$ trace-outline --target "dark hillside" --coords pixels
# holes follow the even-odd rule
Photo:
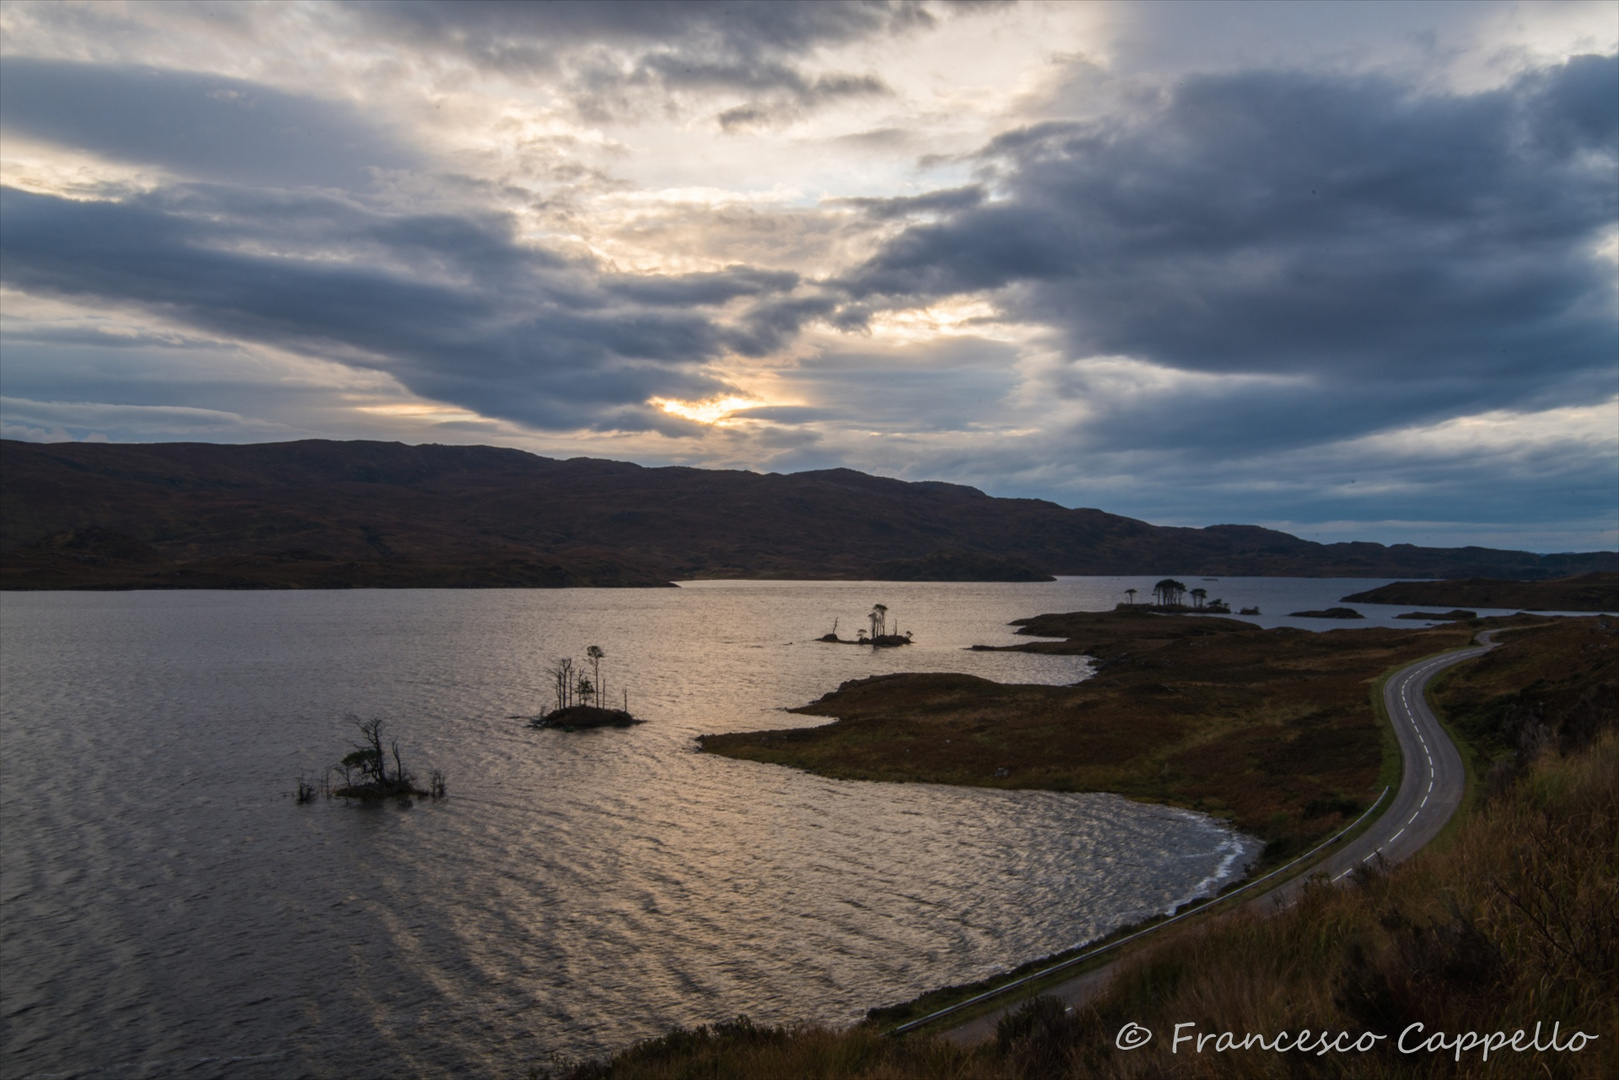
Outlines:
[[[1400,604],[1471,605],[1478,607],[1514,608],[1535,611],[1596,611],[1619,612],[1619,572],[1595,572],[1552,580],[1526,582],[1476,578],[1460,580],[1416,582],[1399,582],[1343,597],[1344,602]]]
[[[1154,573],[1388,577],[1499,576],[1532,579],[1610,568],[1612,554],[1544,556],[1479,548],[1437,549],[1371,544],[1318,544],[1254,526],[1162,527],[1092,509],[1069,509],[1041,500],[992,498],[972,488],[938,482],[908,483],[840,469],[782,475],[676,467],[654,468],[594,459],[553,460],[510,449],[319,441],[263,444],[34,444],[6,441],[0,449],[0,539],[5,585],[16,588],[238,586],[646,584],[683,577],[860,577],[974,570],[981,555],[1054,574]]]

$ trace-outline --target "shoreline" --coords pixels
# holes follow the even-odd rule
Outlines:
[[[1019,620],[1022,635],[1063,638],[1001,647],[1025,652],[1092,656],[1096,665],[1091,677],[1069,686],[1002,684],[968,675],[912,672],[853,680],[792,712],[832,719],[814,727],[703,735],[698,743],[705,752],[781,765],[833,778],[1061,791],[1095,791],[1209,814],[1266,843],[1255,870],[1279,866],[1357,816],[1383,786],[1394,746],[1386,744],[1368,686],[1387,671],[1420,656],[1468,643],[1471,625],[1401,629],[1370,627],[1316,633],[1282,628],[1269,630],[1218,616],[1168,616],[1117,612],[1070,612]]]

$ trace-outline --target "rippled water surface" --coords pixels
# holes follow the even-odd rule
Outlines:
[[[970,643],[1010,644],[1009,618],[1110,605],[1133,579],[1067,579],[1049,585],[699,583],[678,590],[12,593],[0,597],[0,829],[0,1058],[5,1076],[518,1076],[550,1054],[595,1054],[668,1029],[747,1013],[759,1021],[854,1021],[869,1007],[1013,966],[1178,903],[1238,872],[1252,845],[1204,817],[1103,796],[845,782],[695,752],[695,734],[813,723],[783,712],[854,678],[892,670],[959,670],[1006,682],[1071,682],[1086,674],[1082,659],[964,652]],[[449,776],[450,800],[413,806],[296,805],[289,795],[300,772],[314,775],[346,750],[349,713],[386,717],[417,774],[438,766]],[[519,718],[547,705],[547,661],[602,645],[607,692],[652,722],[634,729],[573,733],[529,730]],[[837,617],[848,635],[877,600],[919,644],[881,652],[813,642]],[[1284,605],[1318,606],[1376,582],[1249,582]],[[1249,603],[1235,579],[1210,594]]]

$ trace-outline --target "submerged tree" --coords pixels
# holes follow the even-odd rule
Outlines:
[[[442,773],[434,769],[430,791],[418,789],[413,775],[404,767],[397,739],[389,739],[384,748],[384,721],[379,718],[364,720],[350,713],[347,718],[358,731],[360,738],[351,744],[352,750],[340,760],[337,767],[343,773],[343,784],[332,794],[347,798],[375,799],[399,796],[430,795],[436,798],[444,796],[445,784]]]

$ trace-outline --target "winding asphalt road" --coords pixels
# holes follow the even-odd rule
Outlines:
[[[1334,882],[1341,880],[1363,863],[1393,865],[1415,854],[1442,830],[1457,810],[1465,792],[1466,772],[1459,751],[1448,737],[1426,701],[1425,688],[1434,676],[1451,666],[1478,657],[1495,646],[1491,631],[1478,635],[1480,645],[1424,659],[1397,671],[1385,682],[1384,703],[1401,747],[1403,766],[1401,784],[1390,807],[1364,833],[1312,868],[1244,902],[1246,909],[1267,915],[1292,905],[1307,879],[1323,872]],[[1077,1006],[1102,991],[1118,964],[1115,960],[1041,992]],[[1021,1002],[1014,1003],[944,1032],[945,1037],[961,1045],[971,1045],[993,1036],[998,1019]]]

